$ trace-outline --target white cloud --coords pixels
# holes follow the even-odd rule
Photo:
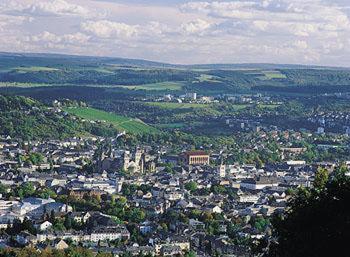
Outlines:
[[[89,10],[79,5],[73,4],[68,2],[64,0],[49,0],[47,1],[37,1],[27,6],[23,6],[25,7],[21,10],[24,12],[33,15],[69,15],[88,16],[90,12],[89,11]]]
[[[40,42],[56,44],[69,44],[78,45],[87,43],[90,37],[86,35],[79,32],[78,33],[70,34],[59,35],[45,31],[37,35],[31,36],[27,38],[27,41]]]
[[[114,22],[107,20],[100,20],[98,21],[87,21],[82,23],[81,26],[82,30],[93,34],[96,36],[103,38],[120,37],[129,37],[136,36],[138,33],[138,27],[140,26],[134,25],[129,25],[125,23]]]
[[[138,1],[52,0],[0,0],[0,51],[27,51],[72,53],[143,58],[177,63],[224,62],[270,62],[350,65],[350,2],[345,0],[223,0],[219,1],[175,0],[168,4],[171,0],[157,1]]]
[[[185,34],[197,34],[201,35],[209,29],[212,25],[213,24],[209,22],[201,19],[197,19],[195,20],[187,23],[183,23],[181,26],[181,28]]]

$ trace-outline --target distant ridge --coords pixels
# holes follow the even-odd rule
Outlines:
[[[138,59],[134,59],[114,57],[85,56],[81,55],[71,55],[51,53],[22,53],[0,52],[0,65],[3,66],[3,62],[14,60],[21,60],[22,65],[32,65],[34,60],[37,64],[46,63],[49,59],[52,63],[52,65],[70,65],[75,64],[84,65],[107,64],[111,65],[128,66],[148,67],[169,68],[192,69],[325,69],[346,70],[350,70],[350,67],[321,66],[315,65],[289,64],[259,63],[227,63],[219,64],[221,63],[213,64],[192,64],[188,65],[180,64],[174,64]]]

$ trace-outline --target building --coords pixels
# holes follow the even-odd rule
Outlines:
[[[121,226],[109,227],[100,227],[96,228],[91,231],[90,240],[90,241],[95,242],[107,240],[117,240],[115,239],[127,240],[130,238],[130,234],[126,227],[119,225]]]
[[[218,173],[221,178],[224,178],[226,175],[226,166],[224,165],[220,165],[218,168]]]
[[[317,134],[324,134],[325,132],[325,131],[324,127],[318,127],[317,130]]]
[[[197,93],[193,92],[188,92],[190,93],[186,93],[186,98],[188,98],[192,100],[196,100],[197,98]]]
[[[254,179],[255,178],[250,178],[242,180],[240,186],[242,188],[244,188],[252,190],[260,190],[266,187],[274,187],[278,186],[278,182],[277,178],[273,177],[272,177],[261,176]]]
[[[181,154],[180,158],[182,162],[186,165],[209,165],[209,154],[208,154],[204,151],[189,151],[182,154]]]

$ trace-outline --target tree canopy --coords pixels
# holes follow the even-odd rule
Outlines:
[[[317,182],[314,188],[309,189],[305,188],[300,189],[290,201],[287,211],[283,215],[277,216],[273,219],[273,235],[275,240],[270,245],[266,255],[276,257],[281,256],[285,257],[324,256],[348,256],[348,248],[347,241],[350,237],[350,212],[348,206],[350,199],[350,176],[346,175],[347,169],[342,167],[332,173],[327,182],[323,183],[325,176],[325,171],[319,170],[317,177]]]

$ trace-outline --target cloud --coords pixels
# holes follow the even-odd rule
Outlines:
[[[32,4],[28,7],[22,10],[25,12],[35,15],[72,15],[87,16],[90,12],[85,8],[79,5],[69,3],[63,0],[51,0],[49,1],[40,2],[36,2]]]
[[[93,16],[93,13],[89,9],[84,7],[80,5],[71,3],[65,0],[47,0],[43,1],[33,0],[28,1],[26,0],[4,0],[0,5],[2,10],[8,12],[6,13],[14,15],[18,14],[27,15],[35,17],[46,16],[79,16],[86,17]]]
[[[90,37],[86,35],[79,32],[78,33],[70,34],[59,35],[45,31],[37,35],[31,36],[27,38],[27,41],[40,42],[48,43],[61,44],[69,44],[78,45],[87,43],[90,38]]]
[[[195,20],[187,23],[183,23],[181,26],[181,28],[185,34],[197,34],[201,35],[210,29],[213,24],[207,21],[201,19],[197,19]]]
[[[134,25],[129,25],[125,23],[114,22],[107,20],[100,20],[98,21],[88,21],[81,23],[81,27],[83,31],[91,33],[96,36],[103,38],[120,37],[124,37],[128,38],[129,37],[136,36],[138,33],[138,27],[140,26]]]
[[[117,56],[149,59],[176,63],[241,62],[271,62],[337,65],[350,65],[350,2],[346,0],[205,0],[119,0],[0,0],[0,51],[21,51],[56,52],[74,54]]]

